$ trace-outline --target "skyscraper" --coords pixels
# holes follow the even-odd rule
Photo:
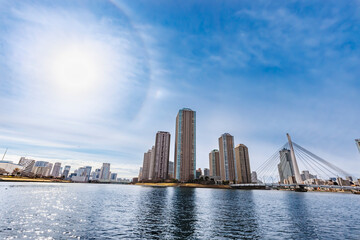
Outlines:
[[[35,175],[43,176],[47,176],[46,175],[48,169],[47,166],[49,163],[50,162],[42,161],[36,161],[34,165],[33,170],[32,170]]]
[[[251,182],[254,183],[258,183],[258,180],[256,171],[252,171],[251,176]]]
[[[244,144],[240,144],[236,146],[234,150],[235,154],[236,178],[237,176],[236,182],[239,183],[251,183],[251,175],[249,158],[248,149]]]
[[[52,176],[56,178],[57,177],[59,177],[60,173],[61,164],[60,162],[56,162],[53,168],[51,175]]]
[[[185,182],[193,179],[196,175],[196,112],[191,110],[192,109],[184,108],[179,111],[176,120],[175,146],[174,163],[174,174],[176,179],[182,182]]]
[[[110,163],[103,163],[103,166],[101,167],[100,176],[100,180],[102,180],[106,181],[110,179]]]
[[[155,146],[155,179],[159,179],[164,180],[168,178],[168,166],[169,162],[170,144],[170,133],[168,132],[159,131],[156,135]]]
[[[149,174],[148,179],[150,180],[154,180],[156,167],[155,154],[155,146],[152,146],[151,150],[150,151],[150,157],[149,170]]]
[[[168,173],[168,177],[169,179],[173,179],[174,177],[174,162],[170,161],[169,160]]]
[[[281,183],[284,183],[286,179],[287,182],[290,176],[291,177],[295,176],[294,170],[292,162],[290,150],[289,150],[285,148],[279,152],[280,154],[280,163],[278,164],[278,168],[280,180]]]
[[[31,173],[35,163],[35,160],[29,159],[24,158],[26,157],[21,157],[19,161],[19,165],[23,166],[24,167],[26,168],[22,171],[22,174],[29,174]]]
[[[151,150],[148,150],[148,152],[144,153],[143,163],[142,172],[142,176],[141,180],[149,180],[150,160],[151,162]]]
[[[90,166],[85,166],[85,171],[87,179],[89,179],[91,174],[92,167]]]
[[[209,162],[210,172],[210,176],[214,177],[215,176],[220,176],[220,165],[219,152],[216,148],[209,153]]]
[[[210,170],[208,168],[204,168],[204,175],[205,177],[209,177],[210,175]]]
[[[236,180],[235,169],[234,148],[234,140],[233,136],[228,133],[223,133],[219,139],[219,145],[220,153],[219,151],[220,165],[220,172],[221,180],[224,181],[234,181]]]
[[[65,178],[63,179],[67,179],[68,178],[71,167],[72,166],[66,165],[65,164],[64,170],[62,174],[62,176]]]

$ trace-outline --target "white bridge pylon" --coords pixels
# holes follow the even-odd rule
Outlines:
[[[291,158],[294,170],[295,177],[297,185],[303,183],[302,180],[299,169],[295,155],[295,154],[293,146],[290,135],[287,132],[287,136],[290,149]]]

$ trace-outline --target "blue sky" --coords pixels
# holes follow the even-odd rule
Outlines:
[[[114,171],[125,177],[136,176],[145,151],[153,145],[157,130],[171,131],[171,161],[173,157],[175,118],[179,108],[188,107],[197,111],[197,167],[208,167],[208,153],[217,146],[219,136],[226,131],[234,135],[236,144],[243,143],[249,147],[251,164],[253,171],[285,142],[287,131],[291,134],[294,141],[354,175],[360,176],[360,156],[353,140],[360,137],[360,105],[358,100],[360,93],[360,50],[360,1],[310,1],[126,1],[0,1],[0,100],[2,116],[0,120],[0,149],[9,148],[7,159],[16,161],[22,156],[68,163],[76,167],[89,164],[98,167],[104,162],[110,162]]]

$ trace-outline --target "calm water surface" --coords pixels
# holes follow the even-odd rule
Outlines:
[[[360,195],[328,193],[300,193],[280,191],[251,191],[212,189],[160,188],[119,185],[78,184],[32,183],[0,183],[0,239],[161,239],[322,239],[360,239]]]

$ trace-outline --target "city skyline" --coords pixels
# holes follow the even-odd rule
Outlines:
[[[152,4],[144,1],[142,8],[137,3],[113,0],[87,3],[62,1],[50,3],[46,1],[22,2],[5,1],[0,3],[0,82],[0,101],[4,116],[0,121],[0,152],[9,147],[5,160],[17,161],[22,156],[40,161],[57,162],[77,168],[88,165],[96,166],[108,161],[119,176],[130,177],[137,176],[143,157],[144,148],[153,145],[153,136],[159,130],[171,132],[170,159],[174,156],[175,131],[174,118],[181,107],[188,107],[197,111],[196,168],[208,168],[208,153],[218,146],[217,140],[220,134],[228,131],[235,136],[235,143],[245,143],[251,153],[251,167],[253,171],[280,146],[285,132],[290,132],[299,143],[357,176],[360,170],[360,156],[353,139],[358,139],[360,130],[357,121],[360,116],[360,109],[356,100],[360,92],[357,67],[359,62],[358,33],[351,26],[360,21],[357,12],[358,4],[339,2],[325,6],[320,2],[308,3],[298,10],[297,2],[263,4],[245,1],[240,4],[230,1],[222,5],[215,2],[207,4],[184,3],[180,9],[175,3]]]

